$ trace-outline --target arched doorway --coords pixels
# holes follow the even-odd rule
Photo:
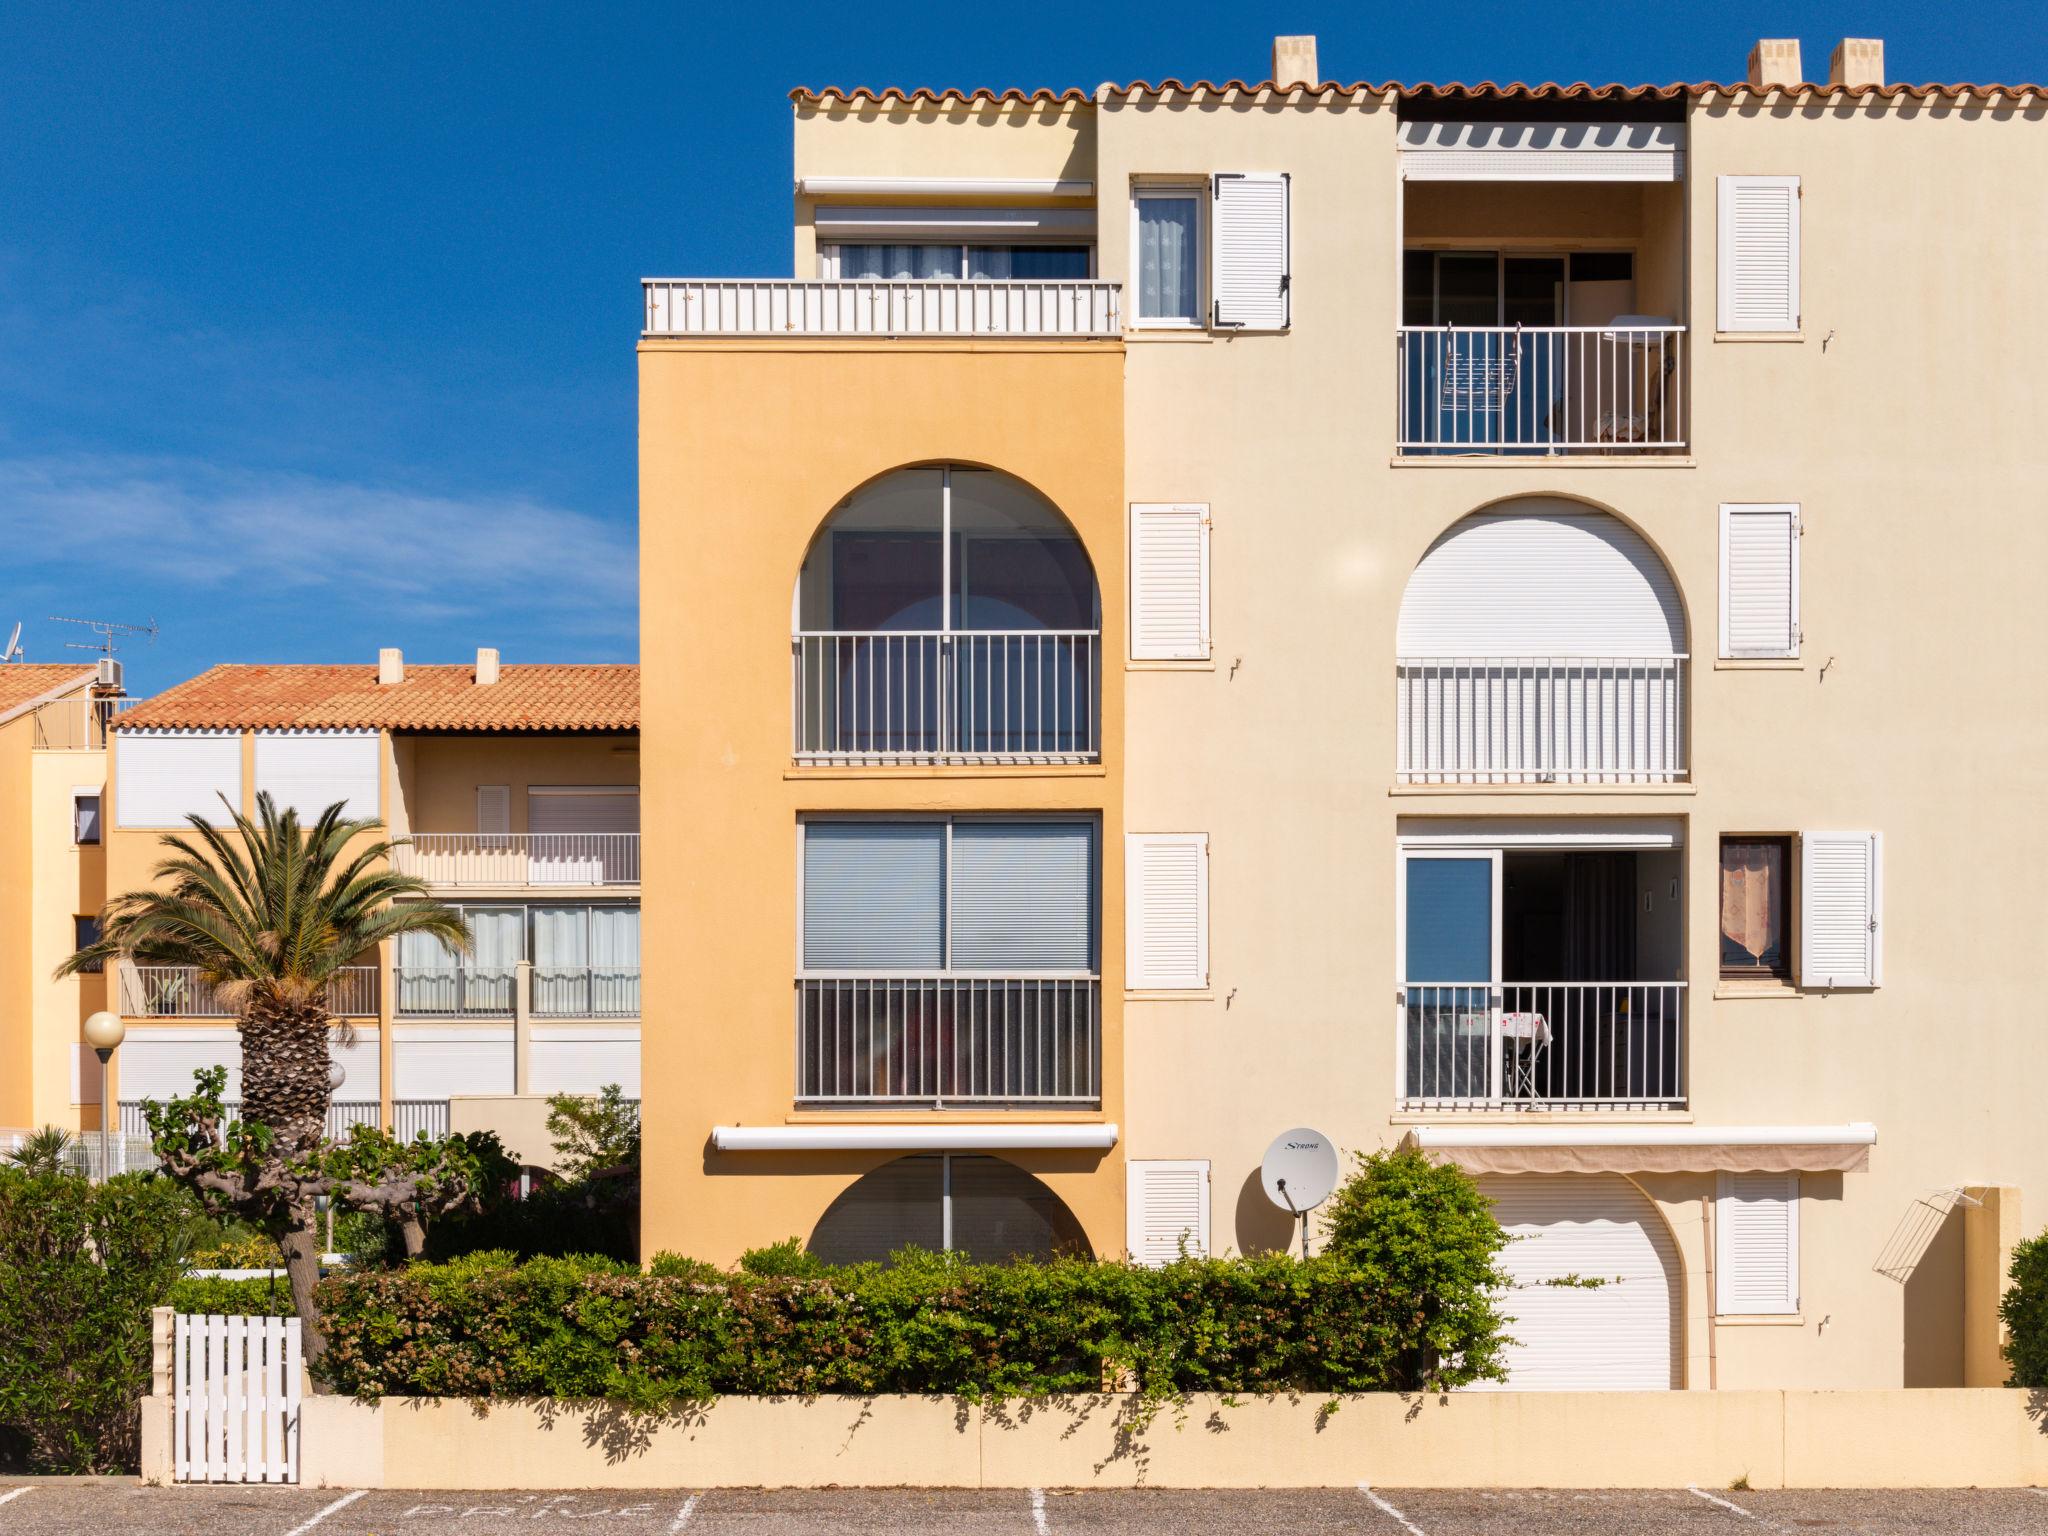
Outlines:
[[[1409,783],[1657,783],[1686,778],[1685,708],[1686,620],[1676,580],[1648,541],[1618,517],[1560,498],[1528,497],[1465,516],[1431,545],[1406,584],[1397,635],[1399,777]]]
[[[1037,1178],[1003,1159],[987,1155],[930,1154],[901,1157],[863,1176],[837,1198],[820,1219],[807,1245],[812,1255],[831,1263],[886,1262],[891,1254],[907,1246],[959,1252],[978,1264],[1018,1258],[1048,1259],[1059,1253],[1089,1252],[1086,1235],[1066,1204]]]
[[[810,544],[798,579],[794,605],[796,754],[809,762],[1088,761],[1100,748],[1100,599],[1092,564],[1079,536],[1057,508],[1022,481],[996,470],[960,464],[896,470],[862,487],[833,511]]]

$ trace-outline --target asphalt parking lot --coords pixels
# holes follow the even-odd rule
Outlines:
[[[1390,1536],[1630,1536],[1643,1532],[1703,1533],[1987,1533],[2048,1533],[2048,1494],[2038,1490],[1840,1491],[1765,1492],[1687,1489],[1627,1492],[1360,1489],[1235,1491],[883,1490],[458,1493],[243,1487],[146,1488],[118,1479],[0,1481],[0,1536],[52,1536],[83,1531],[148,1536],[592,1536],[808,1536],[812,1533],[960,1533],[969,1536],[1195,1536],[1211,1532],[1311,1533],[1354,1532]]]

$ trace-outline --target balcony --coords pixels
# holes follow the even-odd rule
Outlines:
[[[1639,656],[1405,656],[1397,659],[1397,780],[1405,785],[1529,784],[1639,785],[1683,782],[1688,776],[1685,730],[1685,654]]]
[[[886,1106],[941,1109],[991,1106],[1094,1107],[1100,1100],[1100,985],[1096,976],[1056,975],[976,976],[927,974],[897,977],[868,975],[802,976],[796,981],[797,1102],[808,1107]]]
[[[991,631],[799,632],[793,636],[795,758],[803,764],[1031,763],[1072,764],[1097,761],[1100,750],[1100,631],[1048,630]]]
[[[644,279],[645,336],[1062,338],[1111,339],[1121,334],[1120,284],[1093,280],[953,281],[873,279],[826,280]]]
[[[238,1018],[239,1010],[222,997],[216,987],[204,980],[196,966],[124,965],[120,967],[121,1008],[125,1016],[143,1018]],[[378,967],[370,965],[345,966],[330,983],[326,997],[326,1007],[336,1018],[375,1019],[379,1014]]]
[[[1399,415],[1396,444],[1402,455],[1594,455],[1679,453],[1687,449],[1685,326],[1665,324],[1598,326],[1408,326],[1398,332]]]
[[[109,726],[116,717],[143,700],[124,697],[76,697],[49,701],[36,707],[33,713],[33,749],[39,751],[92,751],[105,749]]]
[[[1496,986],[1410,981],[1405,988],[1404,1111],[1673,1110],[1686,1107],[1685,982],[1512,983]]]
[[[636,832],[571,833],[422,833],[415,833],[392,849],[394,871],[421,879],[437,889],[505,889],[538,886],[613,887],[640,884],[640,835]]]
[[[547,967],[523,964],[509,968],[467,965],[393,967],[395,1017],[404,1020],[437,1019],[509,1020],[520,1015],[545,1019],[638,1019],[641,1005],[639,967]]]

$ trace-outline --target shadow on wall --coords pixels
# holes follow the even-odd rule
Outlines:
[[[1876,1268],[1902,1283],[1902,1385],[1909,1387],[1954,1387],[1963,1385],[1964,1207],[1951,1196],[1937,1195],[1916,1199],[1896,1230]]]
[[[1235,1217],[1236,1248],[1241,1254],[1250,1255],[1287,1250],[1296,1240],[1298,1229],[1293,1218],[1270,1201],[1263,1188],[1259,1170],[1255,1167],[1247,1176],[1238,1193]]]

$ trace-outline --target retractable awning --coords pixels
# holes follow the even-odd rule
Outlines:
[[[1114,1123],[1083,1122],[1019,1124],[987,1123],[936,1124],[916,1123],[805,1124],[764,1126],[715,1126],[712,1131],[712,1146],[719,1151],[921,1151],[954,1152],[1052,1150],[1106,1150],[1117,1144],[1118,1128]]]
[[[1552,123],[1461,121],[1412,121],[1402,123],[1399,132],[1400,171],[1404,180],[1417,181],[1672,182],[1683,179],[1683,125],[1659,123]]]
[[[1473,1173],[1624,1173],[1729,1171],[1750,1172],[1845,1172],[1865,1170],[1878,1132],[1871,1122],[1834,1125],[1722,1126],[1589,1125],[1491,1126],[1424,1125],[1412,1128],[1407,1141],[1432,1156]]]

